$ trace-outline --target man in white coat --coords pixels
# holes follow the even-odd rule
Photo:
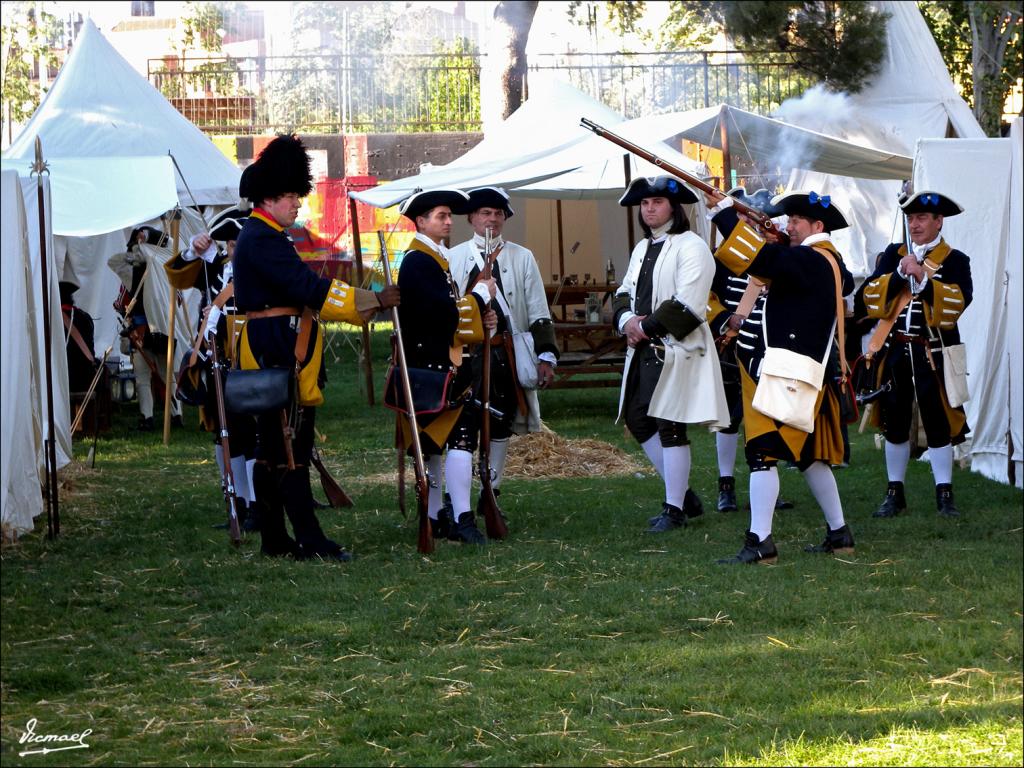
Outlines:
[[[537,388],[546,388],[553,380],[558,358],[558,350],[540,270],[531,251],[502,237],[504,222],[514,214],[505,190],[495,187],[483,187],[469,191],[468,220],[474,231],[473,238],[450,249],[448,256],[452,277],[463,295],[472,288],[484,265],[483,257],[487,230],[491,232],[491,248],[495,255],[492,269],[497,285],[497,293],[492,304],[498,315],[498,326],[490,347],[492,358],[490,405],[505,416],[491,419],[490,463],[494,478],[492,483],[496,496],[500,490],[511,435],[540,431],[541,421]],[[472,355],[478,388],[483,346]],[[513,343],[515,360],[508,352]],[[524,367],[530,370],[521,376],[517,371],[524,371]]]
[[[618,413],[660,474],[665,486],[665,500],[660,514],[650,520],[649,533],[662,533],[684,525],[687,519],[704,513],[699,498],[688,488],[691,462],[687,424],[704,425],[719,429],[729,425],[729,416],[714,339],[704,318],[716,264],[705,241],[692,231],[682,205],[697,202],[697,196],[682,183],[668,176],[634,179],[619,202],[621,206],[640,206],[639,222],[645,236],[633,249],[627,272],[613,303],[615,327],[627,338],[628,346]]]

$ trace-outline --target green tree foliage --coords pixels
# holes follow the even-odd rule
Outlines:
[[[988,136],[999,136],[1003,107],[1012,87],[1024,70],[1024,38],[1020,3],[1002,2],[968,2],[941,0],[919,3],[919,7],[930,28],[949,71],[964,97],[973,107],[975,116]]]
[[[463,37],[448,47],[438,46],[437,54],[427,67],[422,104],[426,106],[425,123],[413,129],[425,131],[452,131],[471,130],[480,123],[481,115],[480,92],[480,67],[477,47]]]
[[[782,2],[778,0],[719,0],[715,2],[700,2],[696,0],[672,0],[669,4],[669,17],[658,33],[657,44],[661,50],[677,50],[682,47],[702,47],[711,42],[715,33],[722,28],[739,46],[753,50],[746,57],[755,63],[758,59],[757,51],[762,50],[769,54],[783,53],[792,64],[835,91],[859,92],[879,69],[885,48],[885,33],[888,14],[875,10],[869,2],[828,0],[797,2]],[[636,2],[608,2],[604,5],[612,27],[620,32],[635,31],[647,5],[640,0]],[[570,16],[578,16],[580,2],[575,2],[570,9]]]
[[[60,46],[63,29],[60,19],[44,10],[39,14],[39,4],[32,2],[4,2],[0,34],[0,90],[3,106],[3,119],[9,134],[13,125],[26,122],[38,106],[45,92],[40,86],[38,75],[38,64],[41,57],[47,69],[57,67],[58,60],[54,49]]]

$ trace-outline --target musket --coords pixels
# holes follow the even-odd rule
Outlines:
[[[612,132],[584,117],[581,120],[580,125],[631,153],[649,162],[707,194],[722,194],[720,190],[676,166],[638,145]],[[751,218],[762,232],[777,237],[781,243],[788,243],[788,237],[785,232],[780,231],[773,221],[761,211],[734,199],[733,207],[739,212]]]
[[[335,508],[354,508],[354,502],[330,474],[323,462],[318,449],[314,447],[311,456],[311,462],[319,474],[321,485],[330,505]]]
[[[223,388],[222,371],[224,367],[219,359],[216,340],[216,329],[213,328],[214,338],[208,345],[212,367],[220,444],[224,468],[223,489],[228,517],[228,530],[233,545],[238,546],[242,539],[237,510],[237,501],[231,465],[229,434]],[[168,152],[182,182],[203,222],[209,233],[209,225],[200,209],[174,156]],[[203,266],[206,289],[207,307],[213,306],[207,262],[203,259]],[[203,335],[206,331],[206,320],[200,326],[199,333]]]
[[[35,140],[35,161],[32,167],[32,174],[37,176],[37,209],[39,221],[39,242],[41,261],[41,287],[43,318],[43,326],[48,425],[44,455],[47,508],[48,538],[52,539],[59,535],[59,498],[57,476],[51,349],[51,337],[48,266],[47,262],[45,218],[46,214],[42,178],[43,173],[50,173],[43,159],[41,141],[38,135]]]
[[[418,552],[428,555],[434,551],[434,541],[428,513],[428,501],[429,489],[426,468],[421,445],[418,424],[410,379],[408,374],[407,361],[401,329],[398,307],[391,307],[393,335],[395,339],[393,364],[399,369],[402,384],[415,467],[419,525],[418,542]],[[382,230],[378,234],[385,285],[389,287],[393,284],[385,236]]]
[[[483,344],[482,375],[480,398],[481,404],[481,426],[478,469],[481,483],[481,499],[488,537],[492,539],[502,539],[508,536],[508,529],[496,499],[492,484],[490,461],[490,423],[491,419],[490,400],[491,366],[492,356],[490,331],[485,331],[485,338]],[[492,246],[492,230],[488,227],[485,231],[484,264],[480,274],[480,281],[486,281],[492,278],[493,260],[495,256]]]

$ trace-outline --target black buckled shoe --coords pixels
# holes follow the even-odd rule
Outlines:
[[[687,519],[692,519],[700,516],[704,514],[704,510],[702,502],[692,488],[688,488],[684,496],[683,511]]]
[[[137,428],[137,431],[144,432],[150,432],[154,431],[154,421],[153,417],[140,417]]]
[[[753,532],[747,531],[743,548],[734,556],[717,560],[717,564],[773,564],[777,562],[778,556],[777,550],[770,534],[761,541]]]
[[[654,518],[646,532],[649,533],[663,533],[681,527],[685,527],[687,523],[687,516],[684,511],[666,502],[663,505],[663,510],[661,514]]]
[[[854,540],[848,524],[844,524],[840,529],[830,530],[826,525],[826,536],[821,545],[809,545],[804,548],[804,552],[813,553],[836,554],[854,554]]]
[[[465,544],[483,545],[486,544],[486,538],[482,532],[478,529],[473,512],[465,512],[460,514],[453,532],[449,537],[452,540],[459,541]]]
[[[905,510],[907,506],[905,496],[903,482],[895,481],[889,481],[886,496],[882,503],[872,516],[876,518],[889,518],[894,517],[901,511]]]
[[[302,560],[319,559],[327,561],[348,562],[352,560],[352,554],[330,539],[323,538],[319,541],[298,543],[299,554],[296,558]]]
[[[261,553],[270,557],[280,557],[291,555],[297,559],[301,558],[302,554],[298,544],[289,536],[286,533],[283,538],[268,539],[264,531],[261,541]]]
[[[775,510],[792,510],[795,506],[794,502],[780,498],[777,498],[775,505]]]
[[[945,483],[936,485],[936,504],[939,515],[946,517],[959,517],[960,513],[955,505],[953,496],[952,485],[948,483]]]
[[[450,506],[444,505],[438,512],[438,518],[430,518],[430,523],[433,537],[436,539],[444,539],[448,538],[452,535],[454,527],[454,523]]]
[[[738,511],[738,507],[735,489],[735,481],[733,476],[723,476],[718,479],[719,491],[717,506],[717,510],[721,512]]]

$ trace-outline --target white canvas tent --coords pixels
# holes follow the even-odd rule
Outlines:
[[[33,528],[33,519],[42,511],[41,487],[44,470],[44,436],[48,433],[45,385],[45,359],[44,355],[39,212],[36,180],[20,178],[14,171],[3,171],[0,175],[0,203],[3,225],[0,229],[0,307],[0,357],[4,362],[0,367],[0,418],[0,517],[5,537],[17,536]],[[54,394],[54,429],[57,466],[67,465],[71,454],[67,367],[63,341],[63,330],[50,224],[48,215],[44,227],[49,283],[48,297],[50,310],[52,379]],[[48,212],[50,193],[48,179],[43,178],[44,207]]]
[[[885,55],[881,71],[863,91],[850,97],[838,108],[822,109],[819,102],[804,100],[784,104],[778,115],[789,122],[859,142],[868,142],[897,153],[911,154],[919,138],[984,138],[984,134],[969,108],[957,92],[935,42],[915,2],[876,2],[877,8],[890,14]],[[896,201],[901,185],[899,181],[873,181],[862,179],[827,177],[817,172],[801,170],[791,174],[788,186],[795,189],[815,189],[832,195],[852,216],[851,228],[836,240],[840,250],[855,257],[847,263],[856,276],[865,276],[872,271],[875,255],[900,236],[901,220],[896,214]],[[897,178],[908,179],[909,174]]]
[[[115,336],[115,320],[111,305],[118,293],[119,281],[105,264],[111,254],[124,250],[129,228],[154,219],[179,202],[183,207],[193,203],[167,154],[172,152],[198,205],[230,205],[236,203],[240,170],[118,54],[88,18],[73,50],[35,115],[4,154],[4,167],[15,167],[24,176],[34,156],[35,137],[40,137],[54,184],[54,212],[58,271],[67,253],[82,284],[75,301],[96,320],[96,351],[101,353]]]
[[[944,220],[943,235],[953,246],[963,250],[971,260],[973,300],[960,321],[960,332],[967,346],[970,400],[964,405],[971,430],[968,447],[972,470],[1004,483],[1008,482],[1008,460],[1013,462],[1017,487],[1024,481],[1024,443],[1022,437],[1024,418],[1024,355],[1021,343],[1024,315],[1024,222],[1022,151],[1024,147],[1024,125],[1018,116],[1009,139],[925,139],[918,143],[913,180],[917,189],[946,190],[966,208],[965,213]]]

